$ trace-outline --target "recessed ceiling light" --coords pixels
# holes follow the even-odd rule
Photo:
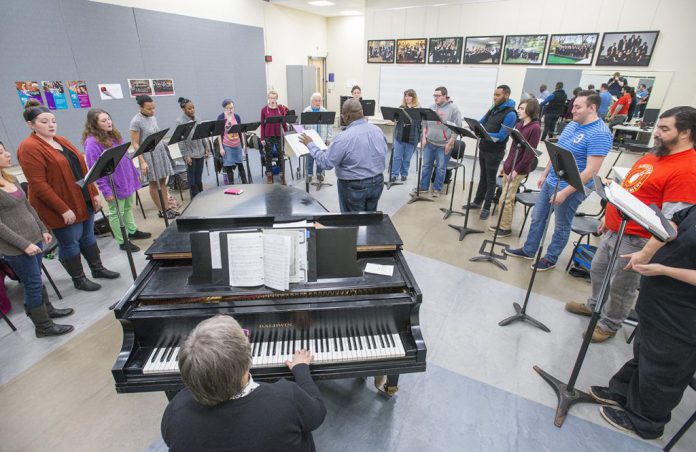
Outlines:
[[[318,0],[314,1],[309,1],[308,4],[314,6],[332,6],[336,4],[332,2],[325,0]]]
[[[349,10],[345,11],[340,11],[340,14],[349,16],[350,15],[362,15],[363,13],[359,11]]]

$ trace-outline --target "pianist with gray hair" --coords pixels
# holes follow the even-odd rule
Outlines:
[[[161,425],[162,437],[171,451],[206,451],[215,450],[238,451],[316,451],[311,432],[322,424],[326,414],[326,409],[320,393],[310,374],[309,366],[313,356],[306,350],[296,351],[292,360],[284,362],[292,372],[295,382],[282,379],[272,384],[254,382],[249,371],[252,363],[250,343],[238,322],[230,316],[219,315],[202,322],[192,331],[181,348],[178,359],[180,372],[186,387],[173,398],[165,410]]]

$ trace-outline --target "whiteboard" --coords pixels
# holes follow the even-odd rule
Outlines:
[[[417,94],[422,107],[428,107],[435,103],[432,96],[436,87],[443,86],[447,88],[449,97],[459,109],[463,116],[478,119],[482,117],[491,106],[499,68],[445,67],[419,66],[415,67],[393,66],[382,65],[380,71],[379,106],[397,107],[401,104],[404,90],[411,88],[415,90]]]

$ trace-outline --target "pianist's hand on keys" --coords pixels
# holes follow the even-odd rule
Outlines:
[[[312,363],[313,359],[313,355],[307,350],[299,350],[295,351],[292,360],[286,360],[285,365],[291,370],[295,365],[300,364],[306,364],[308,365]]]

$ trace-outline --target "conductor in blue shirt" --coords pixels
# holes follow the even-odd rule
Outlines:
[[[340,208],[341,212],[376,211],[378,202],[382,192],[384,179],[383,173],[386,167],[387,142],[384,134],[377,126],[368,123],[364,116],[361,103],[355,99],[348,99],[343,105],[341,113],[342,119],[347,125],[346,129],[335,137],[327,150],[323,151],[305,133],[300,137],[300,141],[307,146],[318,167],[324,170],[335,169],[338,180],[337,184]]]

